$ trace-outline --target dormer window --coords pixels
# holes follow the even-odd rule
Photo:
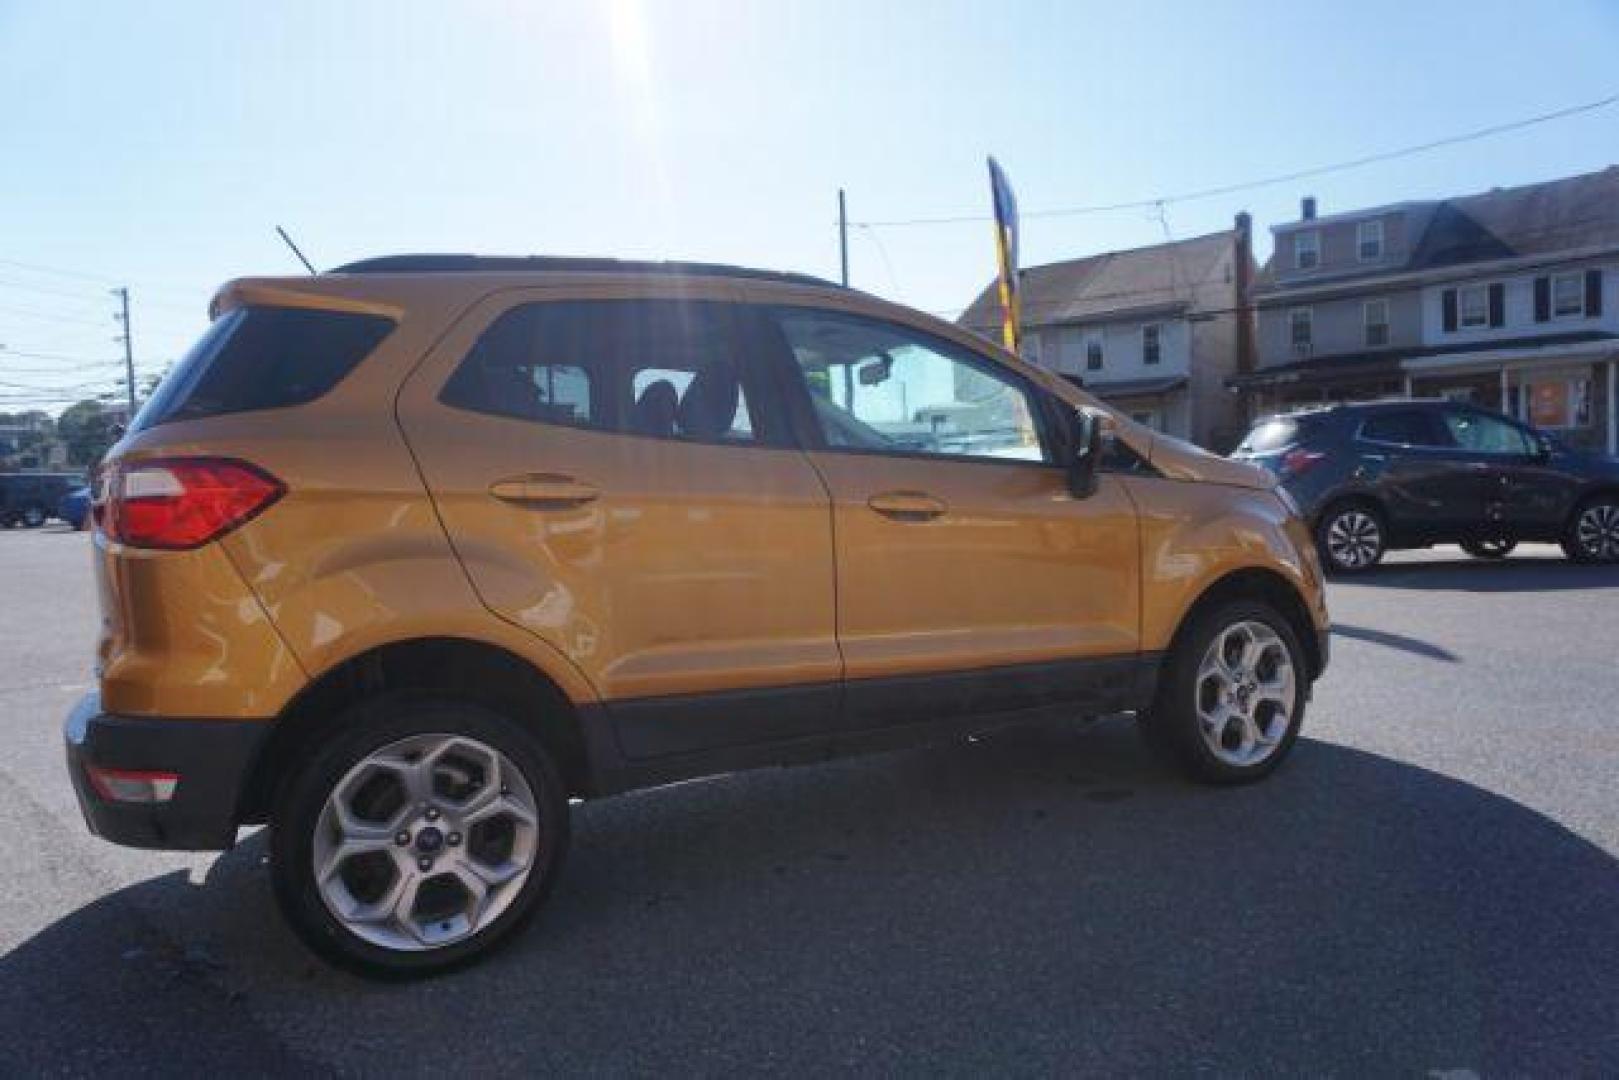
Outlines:
[[[1312,230],[1295,233],[1294,241],[1295,268],[1301,270],[1315,269],[1320,263],[1320,235],[1318,231]]]
[[[1384,253],[1384,229],[1382,220],[1371,220],[1359,223],[1357,230],[1357,248],[1359,261],[1366,262],[1381,260]]]

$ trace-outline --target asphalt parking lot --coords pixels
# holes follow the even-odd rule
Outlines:
[[[56,528],[0,533],[0,821],[9,872],[0,913],[0,1073],[241,1071],[856,1072],[1341,1072],[1616,1073],[1619,1056],[1619,570],[1570,566],[1551,548],[1532,548],[1502,564],[1477,564],[1453,549],[1402,555],[1363,580],[1331,587],[1336,653],[1290,765],[1265,785],[1227,792],[1191,787],[1157,770],[1122,720],[1029,727],[974,742],[823,766],[716,779],[579,807],[572,860],[549,908],[515,947],[475,970],[408,987],[370,985],[318,966],[275,918],[255,836],[227,855],[193,857],[119,850],[85,833],[61,764],[59,720],[86,684],[95,619],[85,537]]]

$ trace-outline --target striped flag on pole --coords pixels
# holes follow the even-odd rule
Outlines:
[[[988,160],[994,215],[999,277],[999,296],[1001,304],[1003,345],[1011,352],[1018,353],[1020,341],[1020,304],[1018,274],[1018,217],[1015,197],[1005,173],[992,155]]]

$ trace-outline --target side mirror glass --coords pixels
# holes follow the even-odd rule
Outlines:
[[[1111,418],[1105,414],[1088,410],[1075,410],[1070,445],[1071,458],[1068,464],[1068,484],[1071,494],[1076,498],[1086,498],[1095,493],[1104,449],[1104,436],[1112,430]]]

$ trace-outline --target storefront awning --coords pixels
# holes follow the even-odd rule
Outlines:
[[[1105,401],[1162,395],[1182,388],[1187,384],[1186,376],[1172,376],[1104,382],[1089,382],[1080,377],[1065,375],[1067,379],[1096,397]]]

